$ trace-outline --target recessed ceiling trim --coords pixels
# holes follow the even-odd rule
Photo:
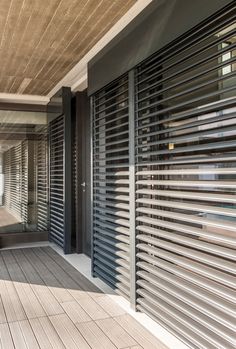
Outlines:
[[[127,12],[93,47],[75,66],[50,92],[47,97],[51,97],[63,86],[71,87],[72,91],[80,91],[84,90],[87,86],[87,66],[89,61],[102,49],[117,35],[141,12],[154,0],[138,0]]]
[[[45,105],[49,102],[50,98],[47,96],[30,95],[24,94],[16,94],[4,93],[0,93],[0,103],[11,103],[28,104]]]

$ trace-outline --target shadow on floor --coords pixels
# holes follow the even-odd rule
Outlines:
[[[0,251],[0,281],[4,280],[22,283],[27,283],[34,285],[45,286],[55,288],[62,288],[72,290],[80,290],[85,292],[104,293],[92,283],[68,262],[50,247],[36,247],[34,248],[30,248],[6,250]]]

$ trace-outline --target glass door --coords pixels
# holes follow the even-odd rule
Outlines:
[[[0,231],[1,235],[6,234],[28,232],[42,232],[48,230],[48,148],[47,123],[47,117],[46,113],[36,112],[10,111],[0,110]]]

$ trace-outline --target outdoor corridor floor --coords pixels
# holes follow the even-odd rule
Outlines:
[[[87,279],[62,257],[49,247],[18,249],[0,251],[0,336],[2,349],[52,349],[59,349],[63,348],[72,349],[82,348],[105,349],[125,348],[140,349],[167,349],[158,340],[120,307],[109,296],[105,294]]]

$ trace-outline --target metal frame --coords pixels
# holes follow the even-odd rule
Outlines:
[[[71,245],[72,223],[72,126],[71,103],[71,92],[70,88],[63,87],[62,90],[64,121],[64,171],[64,214],[65,234],[64,251],[66,254],[71,252]]]
[[[94,169],[93,160],[93,114],[94,112],[93,97],[90,97],[90,143],[90,151],[91,175],[91,202],[90,200],[91,208],[91,220],[90,224],[91,234],[91,266],[92,276],[95,277],[94,268],[94,224],[93,219],[94,214],[93,205],[93,173]]]
[[[136,267],[137,266],[136,259],[136,225],[135,218],[136,220],[135,208],[136,210],[135,203],[135,99],[134,76],[134,70],[129,71],[129,176],[130,188],[129,186],[130,194],[130,247],[130,300],[132,308],[136,309],[136,301],[137,297],[136,290],[136,280],[137,276]]]

